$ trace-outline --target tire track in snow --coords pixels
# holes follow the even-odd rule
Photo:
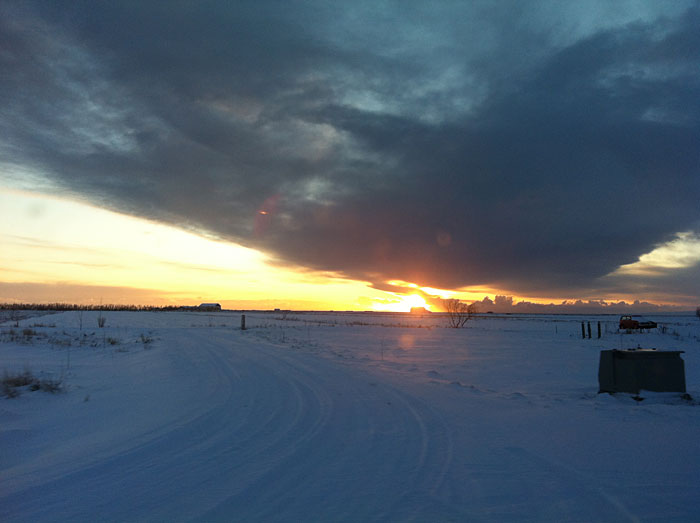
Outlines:
[[[372,385],[366,376],[318,357],[288,351],[257,341],[251,344],[239,334],[228,331],[184,329],[178,333],[178,343],[169,348],[165,342],[160,350],[161,362],[176,378],[157,384],[183,403],[168,420],[144,427],[110,449],[103,449],[90,461],[64,466],[45,478],[0,498],[2,520],[100,520],[104,521],[265,519],[272,520],[330,519],[352,521],[414,515],[423,510],[434,515],[435,494],[439,489],[451,460],[450,445],[437,444],[435,434],[444,432],[440,420],[427,406],[387,385]],[[128,417],[114,422],[129,423]]]
[[[601,486],[599,481],[589,475],[566,464],[542,457],[519,447],[510,447],[505,450],[515,458],[526,463],[531,463],[539,470],[550,471],[553,477],[564,478],[576,487],[578,497],[590,497],[590,505],[594,506],[607,503],[616,514],[611,520],[618,521],[627,521],[633,523],[637,523],[642,520],[628,508],[620,499],[610,492],[606,491],[605,486]]]
[[[20,519],[45,520],[86,519],[82,514],[73,512],[69,499],[80,499],[78,506],[90,505],[110,507],[108,519],[115,520],[144,517],[152,503],[153,489],[150,484],[168,482],[168,474],[177,476],[188,454],[207,449],[213,440],[202,438],[202,434],[215,434],[222,425],[217,423],[221,406],[231,400],[233,393],[232,383],[236,378],[235,370],[218,365],[219,359],[193,357],[193,350],[183,350],[171,351],[167,348],[163,349],[161,365],[176,378],[163,386],[187,388],[195,400],[184,403],[166,423],[155,422],[132,432],[127,440],[119,441],[111,448],[99,448],[91,459],[78,461],[55,470],[40,471],[33,475],[41,479],[13,495],[6,497],[2,504],[11,513],[21,515]],[[115,424],[129,424],[130,418],[124,417],[114,420]],[[198,351],[207,344],[193,336],[191,342],[199,342]],[[106,519],[101,509],[96,515],[99,519]],[[140,400],[147,404],[152,398],[144,397]],[[176,398],[183,399],[180,393]]]
[[[395,389],[383,385],[371,384],[364,373],[349,374],[351,370],[320,358],[274,347],[268,356],[287,366],[286,376],[297,389],[306,391],[297,399],[306,403],[328,404],[324,414],[306,435],[288,441],[290,452],[280,455],[271,470],[243,492],[232,496],[218,508],[205,515],[204,519],[222,520],[233,515],[244,519],[269,520],[288,520],[298,517],[355,521],[362,519],[380,519],[397,515],[397,505],[403,505],[414,514],[436,502],[424,503],[442,486],[451,458],[451,440],[443,419],[436,417],[426,405]],[[435,448],[434,434],[437,430],[449,444]],[[247,503],[251,499],[257,500],[254,504]]]

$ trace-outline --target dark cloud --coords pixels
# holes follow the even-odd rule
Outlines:
[[[341,7],[312,2],[158,4],[93,2],[64,4],[17,2],[0,6],[0,155],[6,179],[31,173],[110,208],[175,224],[266,250],[285,263],[332,271],[379,284],[394,279],[447,288],[483,284],[531,295],[574,294],[603,285],[601,278],[682,231],[700,229],[700,9],[696,6],[639,2],[630,4],[554,3],[541,10],[521,3],[445,4],[433,9],[422,3],[354,3]]]

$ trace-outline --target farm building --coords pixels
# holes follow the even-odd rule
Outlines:
[[[218,303],[201,303],[197,308],[197,310],[209,312],[221,311],[222,309],[220,304]]]

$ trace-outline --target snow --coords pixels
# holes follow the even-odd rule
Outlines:
[[[18,398],[0,398],[0,521],[694,521],[700,509],[700,445],[696,444],[700,426],[700,323],[692,316],[646,318],[660,323],[656,331],[629,334],[616,331],[617,316],[480,316],[470,321],[465,329],[448,329],[440,315],[309,313],[246,313],[247,330],[240,331],[240,312],[105,312],[106,328],[97,328],[98,312],[71,312],[11,319],[0,325],[0,372],[16,373],[30,370],[34,375],[62,379],[66,390],[58,394],[24,390]],[[597,371],[600,349],[640,347],[683,351],[689,400],[675,393],[641,393],[642,401],[628,394],[597,394]],[[593,339],[581,339],[581,321],[592,322]],[[597,321],[602,321],[602,338],[596,339]]]

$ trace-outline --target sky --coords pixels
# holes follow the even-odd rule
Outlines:
[[[0,0],[0,301],[46,301],[160,303],[218,301],[233,308],[374,309],[403,310],[412,305],[438,309],[442,297],[479,301],[487,308],[557,304],[610,308],[624,300],[631,309],[694,309],[700,300],[700,6],[694,1],[427,2],[423,1],[55,2]]]

